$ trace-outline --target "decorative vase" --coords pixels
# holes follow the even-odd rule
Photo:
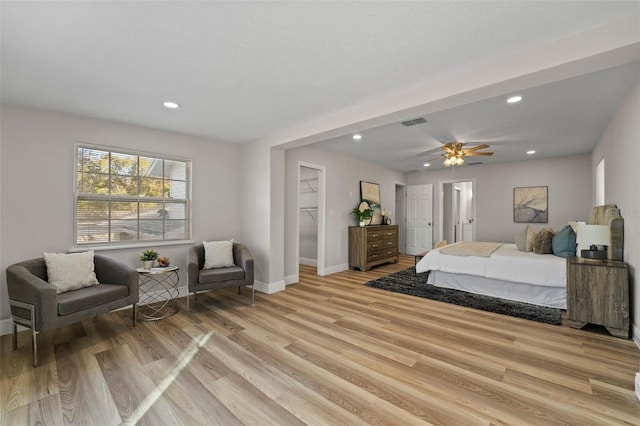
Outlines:
[[[154,263],[153,259],[148,261],[144,261],[143,264],[144,269],[148,270],[152,268]]]
[[[364,227],[365,226],[365,222],[364,221],[360,221],[359,224],[360,227]]]

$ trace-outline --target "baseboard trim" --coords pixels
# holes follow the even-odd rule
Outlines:
[[[347,263],[344,264],[342,264],[329,267],[325,267],[325,271],[324,276],[348,270],[349,268]]]
[[[317,267],[317,259],[313,259],[301,257],[299,257],[299,263],[305,265]]]
[[[286,284],[284,280],[279,281],[272,283],[265,283],[258,280],[254,281],[255,289],[257,291],[268,294],[272,294],[286,289]]]
[[[294,284],[299,282],[299,275],[295,274],[293,275],[292,275],[285,277],[284,282],[285,280],[285,285],[287,285]]]
[[[0,320],[0,335],[4,335],[13,333],[12,332],[12,328],[13,322],[11,318],[7,318],[9,319]],[[23,330],[27,328],[25,328],[21,326],[18,326],[18,330]]]

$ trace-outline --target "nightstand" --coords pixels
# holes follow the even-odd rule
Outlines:
[[[613,336],[628,339],[630,330],[628,266],[624,262],[605,260],[594,260],[577,257],[568,257],[567,262],[567,316],[570,327],[580,328],[589,323],[604,326]]]

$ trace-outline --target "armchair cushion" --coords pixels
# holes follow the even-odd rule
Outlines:
[[[224,268],[234,266],[233,247],[233,240],[221,241],[203,242],[205,254],[203,269]]]
[[[47,267],[48,283],[53,286],[58,294],[99,284],[98,280],[95,273],[94,258],[94,251],[92,250],[87,252],[70,254],[48,253],[44,252],[44,259]]]
[[[208,283],[218,282],[234,280],[241,280],[245,278],[245,271],[241,268],[237,266],[231,266],[231,267],[211,269],[204,269],[199,271],[199,283],[203,284]]]
[[[109,302],[127,298],[129,294],[129,289],[125,286],[121,285],[103,284],[98,285],[67,292],[58,295],[58,315],[62,316],[70,314],[75,312],[88,310],[93,307],[99,306]]]

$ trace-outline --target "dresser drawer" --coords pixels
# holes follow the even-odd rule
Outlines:
[[[394,227],[384,231],[383,230],[382,235],[384,240],[394,240],[394,241],[398,239],[398,231],[396,227]]]
[[[368,253],[367,256],[367,263],[374,262],[383,259],[388,259],[397,256],[398,253],[397,248],[391,248],[389,249],[375,250]]]
[[[366,237],[368,242],[376,241],[380,241],[384,238],[384,233],[378,230],[374,231],[368,231]]]
[[[392,239],[394,240],[388,239],[384,239],[381,243],[381,247],[385,249],[396,249],[397,252],[398,243],[397,239]]]
[[[383,249],[386,245],[386,241],[382,239],[378,239],[374,240],[368,240],[367,243],[367,252],[370,252],[379,250]]]

